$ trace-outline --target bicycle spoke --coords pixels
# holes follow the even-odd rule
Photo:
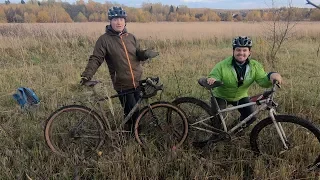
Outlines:
[[[171,105],[165,105],[146,110],[144,115],[139,119],[139,136],[138,141],[141,141],[144,145],[148,145],[149,147],[153,146],[159,150],[164,150],[173,148],[175,145],[180,143],[181,139],[185,138],[186,135],[185,128],[186,119],[183,119],[184,117],[181,111],[178,111],[174,109],[173,110]]]
[[[271,121],[271,119],[261,122],[253,129],[253,133],[251,135],[252,140],[257,139],[257,147],[262,156],[274,161],[273,168],[282,167],[292,171],[299,170],[307,170],[308,167],[312,167],[316,159],[319,155],[320,151],[319,134],[319,130],[311,125],[307,121],[296,118],[290,119],[293,116],[276,116],[276,118],[281,124],[283,128],[287,140],[286,144],[289,148],[285,150],[284,146],[274,125]],[[256,134],[256,129],[259,129],[259,134]],[[252,145],[254,146],[254,141],[251,140]],[[255,136],[259,138],[253,138]]]
[[[89,154],[94,152],[94,150],[101,146],[103,142],[103,137],[104,129],[102,124],[100,120],[96,118],[91,110],[82,106],[74,105],[64,107],[58,110],[53,114],[52,118],[48,120],[46,128],[46,139],[47,143],[52,150],[61,154],[67,155],[82,156],[84,155],[89,156]]]
[[[214,119],[210,112],[210,107],[204,102],[200,100],[193,98],[187,97],[183,97],[175,100],[173,103],[180,107],[185,113],[187,117],[190,128],[190,130],[188,133],[188,144],[191,144],[199,142],[207,142],[212,136],[213,135],[211,130],[210,130],[213,126],[213,121]]]

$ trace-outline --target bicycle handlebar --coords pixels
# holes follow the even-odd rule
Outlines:
[[[93,87],[98,84],[102,82],[101,81],[97,81],[91,80],[90,81],[86,81],[83,85],[90,87]]]
[[[129,92],[123,93],[125,94],[129,94],[139,90],[141,90],[143,99],[144,98],[148,98],[153,96],[157,94],[157,91],[162,90],[163,90],[163,84],[159,83],[159,77],[146,77],[148,78],[139,81],[139,85],[138,89],[135,89]],[[82,85],[89,87],[93,89],[94,94],[98,94],[95,86],[100,83],[102,82],[100,81],[91,80],[86,82]],[[116,97],[122,95],[120,94],[116,95],[110,97]],[[108,99],[106,98],[101,98],[104,99]]]
[[[277,86],[278,88],[282,88],[281,87],[278,81],[274,80],[273,80],[272,84],[273,83],[271,90],[268,90],[263,93],[261,97],[260,98],[259,95],[253,97],[258,97],[258,98],[253,101],[255,101],[269,98],[270,96],[272,100],[273,96],[273,94],[276,90],[275,86],[276,87]]]
[[[262,94],[255,97],[257,97],[259,98],[255,100],[258,100],[265,99],[273,95],[273,94],[276,90],[276,85],[278,88],[282,88],[281,87],[278,81],[277,80],[273,80],[272,84],[273,84],[272,88],[271,89],[266,91]],[[223,82],[221,81],[216,81],[212,84],[210,86],[207,82],[207,78],[205,77],[203,77],[199,79],[198,82],[201,86],[206,88],[206,89],[210,90],[212,89],[223,85]]]
[[[146,79],[142,80],[139,81],[140,88],[142,92],[142,97],[145,98],[149,98],[156,95],[158,90],[163,90],[163,84],[159,83],[159,77],[147,77]]]

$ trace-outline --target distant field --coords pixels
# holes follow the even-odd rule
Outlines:
[[[216,37],[219,38],[228,38],[240,35],[257,36],[267,36],[266,31],[272,28],[272,22],[217,22],[175,22],[177,23],[169,22],[162,22],[158,23],[128,23],[127,26],[128,31],[135,34],[139,38],[156,40],[159,39],[184,39]],[[20,26],[24,27],[26,31],[35,33],[35,35],[41,30],[48,33],[65,31],[70,34],[74,34],[95,37],[105,32],[105,26],[109,23],[105,23],[88,23],[44,24],[2,24],[0,27],[9,26]],[[295,24],[294,31],[297,36],[311,36],[318,35],[320,31],[320,24],[317,22],[292,22],[292,25]],[[0,45],[4,45],[1,42]]]
[[[83,71],[97,39],[105,30],[106,23],[72,23],[68,24],[0,24],[0,129],[0,179],[23,179],[27,175],[34,179],[73,179],[76,173],[84,179],[220,179],[247,179],[248,173],[256,179],[293,179],[297,164],[290,164],[282,160],[271,161],[267,158],[256,158],[248,147],[248,136],[241,137],[230,143],[223,143],[203,149],[182,149],[175,160],[167,160],[158,154],[151,154],[144,156],[141,149],[133,139],[126,140],[120,149],[109,152],[107,148],[102,149],[103,153],[98,162],[78,162],[73,159],[62,158],[52,153],[46,145],[43,136],[43,124],[47,117],[57,108],[78,100],[83,100],[83,89],[79,88],[80,73]],[[160,56],[144,64],[144,76],[159,76],[165,87],[162,100],[169,101],[181,96],[193,96],[209,102],[209,93],[198,85],[197,79],[208,74],[215,64],[232,53],[231,42],[233,37],[240,35],[248,35],[254,39],[254,44],[252,57],[256,59],[264,65],[266,71],[276,71],[283,75],[285,82],[277,94],[276,99],[279,104],[279,112],[285,114],[295,114],[306,118],[320,125],[320,64],[319,60],[320,30],[320,23],[300,22],[295,25],[289,38],[281,48],[273,69],[267,54],[270,48],[269,43],[266,39],[270,39],[270,34],[267,30],[272,22],[257,23],[229,22],[206,22],[204,23],[127,23],[128,31],[136,35],[141,41],[142,48],[153,47],[160,52]],[[38,111],[29,114],[21,112],[11,96],[18,86],[25,86],[33,88],[42,100]],[[102,65],[94,78],[104,82],[109,93],[115,93],[112,87],[106,66]],[[300,172],[299,179],[315,179],[319,178],[316,173]],[[250,91],[250,96],[265,90],[254,85]],[[120,118],[122,110],[117,99],[114,103]],[[121,118],[114,120],[119,123]],[[302,154],[292,154],[297,156]]]

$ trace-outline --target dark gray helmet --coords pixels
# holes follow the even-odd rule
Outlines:
[[[111,7],[108,11],[108,19],[110,20],[117,17],[124,18],[126,19],[127,15],[126,11],[121,7],[113,6],[115,7]]]
[[[237,37],[234,39],[232,44],[233,48],[240,47],[247,47],[251,48],[252,46],[252,41],[249,37],[245,36],[241,36]]]

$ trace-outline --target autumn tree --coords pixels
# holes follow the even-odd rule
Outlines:
[[[221,21],[232,21],[233,19],[232,13],[230,12],[222,12],[224,13],[220,13],[219,17],[221,18]]]
[[[261,11],[256,10],[252,10],[254,11],[251,11],[247,14],[246,19],[248,21],[258,21],[258,22],[262,21],[261,15]]]
[[[87,12],[85,4],[83,4],[78,1],[77,0],[76,4],[62,3],[61,5],[69,15],[71,19],[75,19],[77,15],[81,12],[84,15],[86,15]]]
[[[190,21],[190,15],[188,14],[178,14],[177,17],[177,21],[180,22],[186,22]]]
[[[47,11],[50,18],[50,22],[55,22],[53,23],[62,22],[72,22],[72,19],[71,19],[69,14],[65,11],[65,9],[58,5],[54,5],[51,7],[49,7],[43,8]]]
[[[176,22],[177,20],[177,14],[175,13],[169,13],[167,16],[167,21]]]
[[[22,15],[23,17],[23,15],[20,9],[15,7],[10,7],[6,12],[6,14],[7,22],[12,23],[13,21],[13,23],[17,22],[21,22],[21,20],[23,21]]]
[[[105,22],[108,21],[108,18],[106,13],[104,12],[103,11],[100,15],[100,20],[101,22]]]
[[[138,22],[137,9],[135,8],[128,8],[126,9],[127,13],[127,21],[130,22]]]
[[[208,19],[206,20],[211,21],[221,21],[221,18],[216,14],[217,13],[211,10],[210,10],[206,12],[205,13]]]
[[[320,21],[320,10],[319,9],[315,9],[311,12],[310,19],[312,21]]]
[[[0,8],[0,23],[7,23],[6,15],[4,11],[4,9]]]
[[[35,14],[26,12],[24,14],[24,22],[29,23],[36,23],[37,22],[37,18]]]
[[[176,13],[180,15],[184,15],[188,14],[189,16],[189,8],[187,6],[181,5],[178,7],[177,5]]]
[[[100,13],[105,10],[103,10],[103,5],[102,7],[101,3],[94,2],[93,0],[88,0],[88,2],[86,5],[85,4],[88,14],[98,13]]]
[[[138,8],[137,13],[138,22],[148,22],[150,19],[150,13],[148,11],[144,11],[140,9],[139,10]]]
[[[271,21],[273,18],[272,12],[264,12],[262,18],[263,21]]]
[[[156,20],[159,21],[165,21],[166,20],[166,16],[164,14],[160,13],[161,14],[156,14],[154,15]]]
[[[51,22],[50,16],[49,15],[47,11],[43,10],[42,10],[38,12],[37,17],[37,22],[42,23],[47,23]]]
[[[199,21],[205,22],[208,21],[208,15],[203,14],[199,19]]]
[[[76,3],[76,5],[85,5],[85,4],[84,0],[77,0]]]
[[[83,16],[85,15],[81,12],[78,13],[78,14],[74,19],[75,22],[86,22],[89,20],[85,17],[87,16]]]
[[[99,22],[100,20],[100,14],[95,12],[95,13],[90,14],[88,21],[89,19],[89,22]]]

